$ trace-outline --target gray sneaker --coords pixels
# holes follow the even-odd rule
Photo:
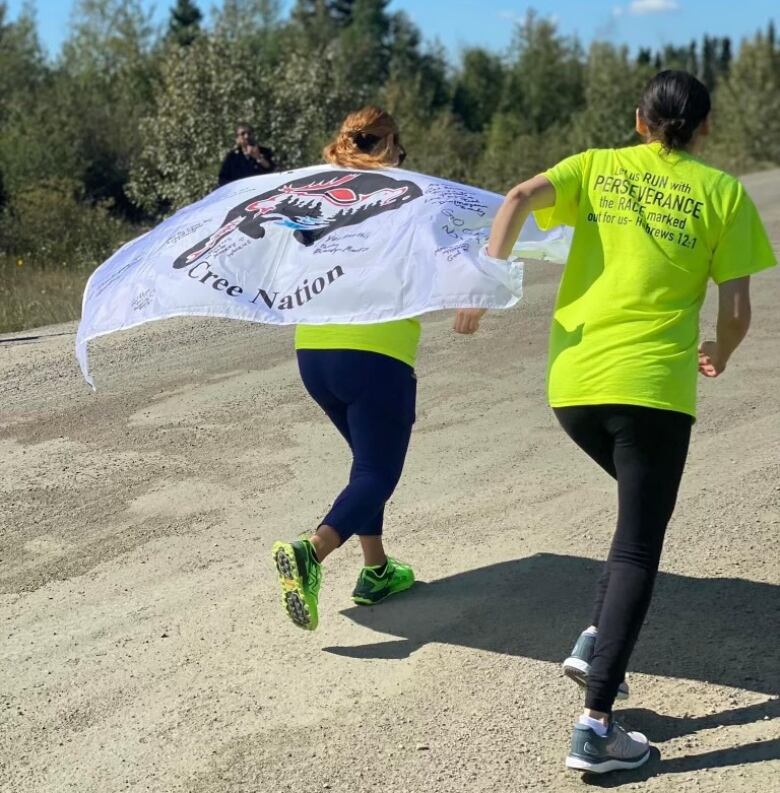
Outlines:
[[[599,774],[617,770],[634,769],[644,764],[650,758],[650,745],[646,736],[638,732],[628,732],[613,720],[605,736],[600,736],[590,727],[577,722],[574,726],[570,752],[566,759],[566,767],[573,770]]]
[[[582,687],[586,689],[591,660],[595,650],[596,636],[583,632],[579,637],[570,655],[563,663],[563,673]],[[629,687],[624,678],[618,689],[617,699],[624,700],[629,697]]]

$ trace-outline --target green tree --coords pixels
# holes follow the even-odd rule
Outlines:
[[[42,90],[48,76],[48,72],[36,32],[34,10],[31,4],[26,2],[15,22],[7,21],[7,5],[0,1],[0,209],[4,205],[10,193],[27,178],[38,178],[38,169],[30,169],[30,148],[35,146],[37,133],[28,120],[31,115],[38,115]],[[27,135],[19,131],[20,126],[25,126]]]
[[[718,76],[717,47],[718,43],[716,38],[705,35],[703,39],[701,66],[698,76],[702,81],[710,90],[714,89]]]
[[[534,134],[541,133],[551,126],[565,124],[583,105],[583,69],[581,48],[577,39],[568,39],[558,34],[555,24],[548,20],[539,18],[534,12],[529,12],[524,22],[518,26],[512,48],[516,55],[514,62],[510,64],[502,102],[502,111],[516,117],[522,129]]]
[[[571,152],[568,136],[568,128],[558,124],[548,127],[544,134],[535,134],[527,131],[526,126],[513,114],[499,112],[493,118],[487,131],[482,157],[478,167],[476,182],[481,187],[502,193],[521,181],[542,172]]]
[[[310,46],[325,48],[333,42],[338,32],[328,0],[297,0],[291,12],[293,32],[299,32],[303,35],[297,38],[299,48]]]
[[[728,75],[730,71],[733,58],[731,39],[727,37],[721,40],[721,45],[720,54],[718,60],[719,75]]]
[[[269,86],[261,104],[258,119],[279,156],[278,161],[290,167],[299,167],[322,161],[321,151],[326,142],[338,128],[345,115],[361,104],[360,85],[333,78],[340,65],[334,52],[326,50],[314,58],[293,52],[278,64],[270,75]]]
[[[389,38],[391,27],[389,18],[385,11],[387,0],[343,0],[340,6],[334,5],[332,12],[335,17],[336,24],[342,27],[339,37],[339,50],[344,78],[355,82],[355,75],[360,75],[361,90],[356,92],[368,101],[375,96],[388,76],[390,57],[390,45]]]
[[[729,76],[720,82],[715,101],[712,149],[714,155],[721,164],[738,172],[780,164],[780,52],[770,30],[766,36],[759,34],[752,40],[743,42],[737,58],[731,65]]]
[[[163,63],[160,85],[156,98],[156,109],[139,122],[143,147],[134,165],[128,189],[133,200],[147,212],[157,212],[170,206],[176,208],[198,199],[215,187],[220,162],[232,140],[233,127],[241,119],[251,120],[256,116],[254,75],[246,68],[245,55],[240,46],[223,38],[200,36],[190,47],[169,50]]]
[[[57,73],[35,90],[24,104],[15,102],[9,109],[5,122],[0,129],[0,164],[6,195],[11,196],[33,184],[49,180],[66,180],[83,186],[85,173],[91,161],[78,142],[81,136],[80,120],[73,112],[74,93],[65,79]]]
[[[176,5],[171,8],[168,32],[168,38],[180,46],[189,46],[200,33],[200,26],[203,16],[197,5],[190,0],[177,0]]]
[[[460,120],[451,114],[451,96],[444,51],[435,48],[423,49],[420,32],[404,13],[398,13],[391,17],[390,54],[387,79],[379,94],[379,102],[393,114],[399,126],[403,143],[408,151],[408,161],[405,167],[424,172],[435,173],[448,178],[466,180],[463,169],[472,170],[468,163],[478,158],[478,146],[472,141],[470,151],[464,152],[463,142],[467,134]],[[452,132],[452,137],[445,141],[443,135]]]
[[[404,12],[397,12],[390,17],[388,78],[382,93],[396,94],[400,91],[408,91],[406,106],[419,105],[421,110],[431,114],[449,107],[451,100],[451,92],[448,76],[448,66],[445,52],[441,46],[423,46],[421,34],[419,30]]]
[[[661,65],[658,68],[680,70],[688,69],[690,52],[689,47],[668,44],[664,46],[658,56],[657,62]]]
[[[112,200],[120,211],[132,216],[133,207],[124,191],[128,176],[142,145],[140,122],[153,104],[158,64],[154,51],[155,39],[151,16],[139,0],[80,0],[75,9],[70,34],[64,45],[56,76],[57,90],[67,107],[68,123],[64,125],[57,144],[72,149],[81,164],[80,177],[88,199],[94,201]]]
[[[37,35],[34,8],[30,2],[25,4],[15,22],[6,21],[8,12],[6,3],[0,1],[0,124],[2,124],[12,105],[19,100],[29,101],[31,93],[35,91],[43,79],[46,72],[43,55]]]
[[[453,98],[453,110],[463,121],[467,129],[474,131],[483,131],[500,105],[504,83],[504,68],[500,57],[481,48],[469,48],[463,53],[461,68],[455,78]]]
[[[63,46],[62,62],[72,74],[85,76],[92,80],[102,77],[106,81],[125,77],[128,72],[137,68],[151,51],[154,38],[154,29],[150,11],[145,10],[140,0],[78,0],[73,11],[70,34]]]
[[[224,0],[220,8],[212,8],[214,31],[221,39],[246,41],[259,38],[264,41],[268,32],[277,27],[280,11],[280,0]]]
[[[571,136],[572,148],[578,150],[601,147],[616,147],[629,145],[635,141],[635,111],[644,85],[654,71],[647,63],[641,64],[631,60],[627,47],[617,48],[610,44],[596,42],[591,45],[586,66],[584,87],[585,105],[573,120]]]

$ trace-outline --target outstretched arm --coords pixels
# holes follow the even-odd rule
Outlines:
[[[489,256],[501,259],[508,258],[527,218],[531,211],[551,207],[555,202],[555,190],[551,182],[542,174],[516,186],[507,195],[493,222],[487,252]],[[469,335],[477,331],[482,317],[485,313],[485,309],[459,309],[456,313],[453,329],[458,333]]]
[[[525,222],[532,211],[552,207],[555,203],[556,197],[555,188],[546,176],[538,175],[516,186],[509,191],[493,222],[487,250],[489,256],[500,259],[508,258]]]
[[[719,286],[719,304],[716,335],[716,341],[705,341],[699,347],[699,372],[706,377],[716,377],[723,372],[730,357],[745,337],[749,329],[751,318],[750,287],[750,277],[744,277],[723,282]]]

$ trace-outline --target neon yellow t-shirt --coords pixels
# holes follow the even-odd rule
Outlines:
[[[375,352],[395,358],[414,368],[421,332],[420,322],[414,318],[374,324],[297,325],[295,336],[295,349],[348,349]]]
[[[534,213],[542,228],[563,224],[575,226],[571,249],[558,292],[549,346],[548,393],[552,407],[592,404],[630,404],[673,410],[696,416],[699,314],[710,276],[717,284],[758,272],[776,264],[776,258],[754,204],[738,180],[684,152],[666,152],[658,142],[620,149],[589,150],[565,159],[545,174],[556,189],[555,207]]]

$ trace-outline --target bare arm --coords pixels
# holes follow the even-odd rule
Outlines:
[[[490,256],[501,259],[508,258],[525,222],[532,211],[552,207],[556,198],[555,189],[550,181],[543,175],[538,175],[514,187],[507,195],[493,222],[487,251]]]
[[[747,334],[751,322],[750,277],[744,277],[724,282],[719,285],[719,304],[717,322],[716,341],[705,341],[699,347],[699,372],[706,377],[716,377],[724,371],[728,360]]]
[[[555,189],[545,176],[539,175],[513,188],[506,197],[493,222],[487,251],[490,256],[501,259],[508,258],[527,218],[531,211],[550,207],[555,204]],[[458,309],[453,328],[457,333],[471,335],[478,329],[480,320],[485,313],[485,309]]]

